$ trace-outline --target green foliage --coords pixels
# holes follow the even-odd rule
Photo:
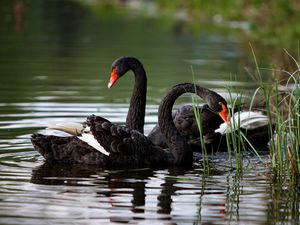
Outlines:
[[[272,89],[260,82],[260,89],[262,90],[266,105],[265,109],[270,119],[276,127],[270,141],[270,156],[274,177],[278,180],[284,181],[286,179],[293,181],[298,180],[300,176],[300,156],[299,154],[300,144],[300,75],[299,64],[292,56],[287,53],[294,61],[298,69],[293,72],[284,71],[287,76],[285,85],[280,85],[277,79]],[[258,73],[259,75],[259,68],[256,61],[255,54],[254,56]],[[272,130],[272,126],[270,123],[270,131]]]
[[[255,39],[265,44],[273,45],[276,44],[285,45],[288,43],[292,44],[297,42],[300,35],[300,29],[299,24],[300,16],[299,12],[300,6],[297,1],[287,0],[271,0],[267,1],[259,0],[230,0],[224,1],[214,0],[210,1],[200,0],[193,0],[189,1],[181,0],[174,0],[170,1],[164,0],[157,0],[158,3],[161,9],[167,11],[184,11],[188,14],[189,19],[193,19],[196,21],[212,21],[216,22],[215,18],[219,18],[217,23],[224,24],[231,21],[244,21],[248,23],[247,29],[249,34]]]

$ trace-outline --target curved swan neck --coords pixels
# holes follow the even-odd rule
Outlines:
[[[184,84],[180,85],[175,85],[165,96],[162,100],[159,107],[158,114],[158,122],[161,129],[162,133],[165,137],[168,145],[170,147],[175,144],[179,143],[175,143],[177,138],[178,139],[183,142],[183,138],[180,135],[180,134],[177,130],[173,121],[172,114],[172,109],[175,102],[178,97],[184,93],[188,92],[192,92],[195,88],[194,89],[194,85],[187,84]]]
[[[129,108],[127,117],[126,122],[126,126],[132,129],[138,130],[139,132],[144,133],[145,108],[146,102],[147,84],[147,80],[146,73],[142,64],[140,61],[134,58],[128,58],[129,62],[128,63],[130,68],[133,72],[135,77],[135,82]]]
[[[183,94],[188,92],[196,94],[209,104],[213,102],[215,96],[219,96],[218,94],[205,88],[199,86],[191,83],[185,83],[179,84],[174,86],[165,96],[162,101],[159,107],[158,114],[158,122],[162,132],[165,137],[169,147],[181,145],[180,144],[184,144],[185,138],[180,136],[180,134],[176,128],[172,116],[172,109],[175,102],[178,97]]]

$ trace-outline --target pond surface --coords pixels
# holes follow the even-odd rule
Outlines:
[[[195,81],[199,84],[215,90],[227,98],[227,87],[233,87],[233,94],[242,92],[246,95],[253,92],[256,86],[243,67],[253,61],[250,49],[243,48],[235,31],[225,33],[217,30],[206,32],[205,28],[196,36],[191,34],[175,23],[165,20],[139,14],[132,10],[118,9],[107,6],[92,8],[73,1],[1,1],[0,10],[3,19],[0,22],[0,198],[0,224],[104,224],[109,223],[158,224],[297,224],[299,220],[299,192],[298,188],[274,184],[267,171],[266,164],[251,156],[245,157],[244,172],[239,176],[232,169],[227,155],[217,155],[212,158],[214,169],[209,175],[205,173],[198,159],[191,168],[171,168],[109,169],[86,166],[62,166],[45,164],[43,159],[33,148],[29,139],[31,134],[55,123],[68,121],[81,122],[91,113],[100,115],[116,123],[124,124],[132,89],[133,77],[130,73],[122,78],[114,88],[106,90],[112,61],[122,55],[136,56],[143,62],[148,75],[148,85],[146,119],[146,133],[156,124],[158,104],[165,91],[173,85],[180,82]],[[178,104],[191,101],[190,97],[181,98]],[[261,156],[266,161],[269,156]]]

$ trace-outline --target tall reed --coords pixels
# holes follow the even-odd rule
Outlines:
[[[299,154],[300,146],[300,69],[299,64],[286,50],[286,52],[293,60],[297,68],[294,72],[290,72],[282,70],[281,73],[286,75],[286,81],[284,85],[280,84],[278,80],[275,80],[271,86],[263,83],[261,77],[260,70],[253,49],[251,47],[256,66],[259,84],[263,96],[265,101],[265,110],[270,119],[269,128],[271,136],[270,139],[270,154],[271,162],[274,178],[284,181],[284,180],[288,179],[292,181],[298,180],[300,173],[300,152]]]
[[[286,83],[283,85],[277,80],[270,83],[264,83],[260,69],[254,52],[250,44],[255,64],[256,70],[255,74],[250,74],[256,82],[258,86],[253,95],[250,103],[249,110],[251,111],[258,95],[262,98],[265,104],[260,110],[265,112],[269,119],[269,130],[270,138],[269,145],[272,173],[274,178],[284,181],[286,179],[293,181],[299,180],[300,176],[300,89],[300,67],[298,62],[290,55],[286,52],[294,61],[298,68],[294,72],[280,71],[286,74]],[[243,167],[243,153],[245,149],[251,150],[261,160],[260,156],[256,150],[247,139],[245,135],[240,128],[240,120],[238,116],[237,121],[233,121],[230,128],[233,131],[226,134],[226,140],[229,159],[232,167],[235,167],[238,172],[241,172]],[[201,117],[196,107],[199,103],[193,98],[194,112],[200,132],[200,138],[202,151],[204,158],[204,164],[209,166],[207,152],[202,132]],[[229,95],[229,105],[231,105],[231,115],[234,115],[234,108],[240,111],[242,103],[241,104],[242,95],[234,99],[231,88],[227,88]],[[276,72],[274,69],[270,71]]]
[[[210,167],[207,151],[204,138],[202,126],[202,122],[201,115],[198,109],[200,105],[197,97],[193,96],[192,97],[192,103],[193,110],[198,128],[199,130],[199,138],[203,160],[203,164],[204,170],[205,171],[209,173]],[[191,68],[193,79],[195,82],[195,76],[194,71],[192,65]],[[195,93],[196,91],[196,86],[195,88]]]

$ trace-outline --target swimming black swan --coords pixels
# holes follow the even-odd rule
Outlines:
[[[144,121],[146,100],[147,78],[145,70],[141,62],[137,59],[133,57],[120,57],[113,62],[111,76],[108,86],[110,88],[116,83],[116,81],[130,70],[134,71],[135,79],[135,84],[130,105],[130,107],[126,122],[126,126],[143,132]],[[228,133],[229,128],[225,132],[217,128],[224,122],[223,127],[227,125],[227,111],[225,111],[219,115],[211,110],[207,104],[197,108],[199,109],[202,124],[202,134],[207,145],[208,152],[214,150],[227,151],[227,147],[225,133]],[[201,148],[199,128],[195,119],[193,107],[190,105],[184,105],[177,110],[173,115],[174,124],[181,135],[187,137],[194,151],[200,151]],[[242,112],[238,112],[243,123],[240,130],[242,130],[253,146],[261,149],[267,147],[269,132],[266,132],[269,130],[267,125],[263,126],[259,125],[260,119],[264,124],[266,119],[260,113],[258,118],[253,112],[249,114]],[[164,137],[161,132],[159,125],[156,125],[147,137],[151,140],[153,144],[166,148],[168,146]],[[213,93],[212,98],[219,94]],[[248,124],[245,128],[243,124]],[[250,128],[249,124],[253,124]]]
[[[31,140],[36,150],[40,152],[48,162],[49,161],[68,163],[77,163],[92,164],[102,166],[124,166],[128,165],[133,166],[170,165],[191,165],[193,158],[193,153],[188,143],[186,137],[182,136],[176,128],[172,116],[172,108],[175,101],[181,94],[189,92],[195,93],[206,101],[211,109],[218,114],[227,109],[227,104],[225,100],[214,92],[191,83],[186,83],[175,85],[164,97],[159,107],[158,116],[158,123],[169,147],[168,151],[153,144],[148,138],[138,131],[122,126],[113,124],[107,120],[101,117],[93,115],[88,117],[86,123],[89,127],[92,134],[108,154],[98,151],[75,136],[69,137],[46,136],[39,134],[33,134]]]
[[[146,100],[147,84],[147,78],[145,70],[141,62],[137,59],[133,57],[120,57],[113,62],[111,76],[108,86],[109,88],[113,86],[117,80],[130,70],[134,71],[135,79],[135,84],[130,104],[130,108],[127,116],[126,125],[128,127],[138,130],[143,133]],[[227,108],[218,114],[216,113],[206,104],[201,107],[198,107],[202,123],[202,135],[205,136],[208,152],[211,148],[211,144],[218,146],[218,150],[227,151],[225,133],[229,133],[229,129],[225,129],[223,128],[228,126],[228,115]],[[250,112],[239,111],[234,117],[236,122],[238,117],[242,123],[240,127],[242,131],[253,146],[259,149],[265,149],[267,148],[270,136],[270,130],[268,124],[269,121],[267,117],[258,112]],[[184,105],[177,110],[173,115],[173,119],[175,126],[181,135],[188,138],[195,151],[201,151],[199,139],[199,129],[195,119],[193,107],[190,105]],[[159,126],[157,124],[148,135],[148,139],[152,140],[152,143],[161,147],[167,147],[166,141],[161,133]],[[213,91],[214,94],[211,94],[211,99],[219,95]],[[222,125],[222,129],[218,129],[222,122],[226,122]]]
[[[139,131],[143,133],[146,101],[147,85],[147,78],[145,70],[141,62],[137,58],[131,57],[120,57],[113,62],[111,75],[108,87],[111,88],[116,82],[116,81],[130,70],[132,70],[135,76],[135,83],[132,95],[129,109],[126,122],[126,126]],[[191,138],[199,137],[199,130],[195,118],[193,108],[191,105],[185,105],[178,109],[173,115],[173,119],[176,127],[183,136],[188,136]],[[203,107],[198,107],[202,122],[202,131],[204,135],[217,129],[222,122],[227,121],[227,112],[224,111],[219,115],[212,111],[206,103]],[[162,147],[167,147],[166,141],[165,141],[158,125],[156,125],[153,130],[149,133],[148,137],[153,143]],[[219,95],[215,91],[213,95]]]

